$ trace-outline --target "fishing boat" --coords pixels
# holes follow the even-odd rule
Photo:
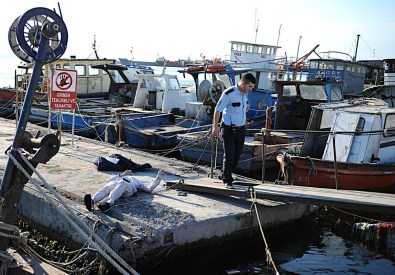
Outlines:
[[[60,129],[63,131],[74,131],[80,135],[100,139],[100,135],[96,131],[95,126],[99,123],[111,122],[115,121],[116,117],[122,115],[127,118],[135,116],[142,111],[132,108],[137,87],[136,75],[144,73],[150,74],[154,72],[151,69],[144,67],[127,66],[103,60],[95,61],[71,59],[74,62],[68,63],[63,60],[57,60],[56,66],[62,68],[67,68],[71,63],[75,70],[88,72],[85,78],[77,75],[79,85],[83,85],[77,87],[77,106],[76,110],[66,110],[58,111],[49,109],[47,101],[32,105],[30,112],[29,120],[34,123],[43,124],[50,123],[51,127]],[[90,81],[91,91],[87,93],[78,93],[78,89],[83,86],[84,90]],[[155,112],[144,112],[144,116]],[[95,77],[100,76],[100,81]],[[105,82],[104,77],[109,78]],[[106,92],[103,91],[106,86]]]
[[[140,112],[151,111],[153,114],[140,117],[125,116],[114,118],[113,120],[95,124],[96,131],[101,138],[113,143],[122,144],[126,144],[130,146],[148,150],[155,150],[169,148],[173,147],[177,145],[177,134],[202,129],[200,127],[211,123],[204,121],[190,124],[191,119],[186,119],[184,116],[186,108],[188,102],[196,102],[197,98],[196,91],[192,88],[182,88],[176,75],[163,74],[145,74],[137,75],[138,82],[137,87],[131,108]]]
[[[268,106],[265,124],[256,124],[254,120],[248,119],[246,138],[242,154],[239,163],[236,168],[236,171],[243,174],[256,173],[260,173],[263,167],[267,170],[268,174],[278,176],[279,164],[276,158],[277,155],[288,151],[293,152],[297,151],[303,140],[303,131],[307,127],[311,111],[311,107],[321,103],[334,102],[339,102],[343,100],[343,96],[341,91],[342,83],[338,81],[327,80],[301,81],[279,81],[275,81],[275,93],[277,96],[275,112],[272,112],[275,106]],[[202,133],[198,133],[179,134],[180,144],[179,149],[184,160],[210,165],[213,159],[218,159],[217,164],[222,165],[223,148],[221,140],[218,140],[214,147],[212,147],[211,140]],[[262,134],[262,127],[266,131]],[[262,142],[262,135],[264,138],[264,142]],[[262,155],[266,156],[262,159]]]
[[[281,160],[285,174],[285,181],[289,184],[314,187],[359,190],[392,190],[395,183],[395,157],[393,153],[395,149],[395,109],[390,107],[384,101],[377,99],[355,99],[348,102],[318,105],[314,107],[304,139],[300,154],[298,155],[285,154]]]

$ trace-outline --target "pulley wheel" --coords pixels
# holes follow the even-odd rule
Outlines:
[[[45,36],[49,42],[48,49],[45,53],[43,63],[48,63],[61,57],[67,48],[68,35],[67,28],[62,18],[52,10],[40,7],[29,10],[14,21],[9,30],[9,44],[14,53],[22,60],[29,63],[35,61],[42,37]]]

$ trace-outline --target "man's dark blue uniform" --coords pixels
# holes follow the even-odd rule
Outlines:
[[[238,163],[243,149],[246,129],[246,114],[249,108],[247,93],[252,90],[256,82],[255,77],[249,73],[244,75],[237,84],[225,90],[222,94],[215,108],[212,131],[214,137],[219,136],[219,131],[223,140],[224,154],[222,171],[220,177],[227,188],[232,188],[233,179],[232,174]],[[218,125],[220,114],[222,112],[221,127],[220,132]]]

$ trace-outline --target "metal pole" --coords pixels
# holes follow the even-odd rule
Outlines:
[[[262,128],[262,157],[261,156],[262,162],[262,183],[264,183],[265,177],[265,141],[264,143],[265,137],[265,128]]]
[[[334,159],[334,167],[335,177],[336,189],[338,189],[339,188],[338,183],[337,165],[337,158],[336,153],[335,136],[335,132],[333,135],[333,143]]]
[[[298,59],[300,46],[300,42],[302,37],[301,35],[299,38],[298,48],[297,49],[296,62]]]
[[[15,104],[15,118],[16,124],[17,126],[19,114],[18,113],[19,95],[18,78],[18,77],[16,69],[15,72],[15,91],[16,95]]]
[[[27,91],[26,93],[14,139],[10,151],[11,155],[17,159],[21,159],[17,150],[23,146],[23,139],[27,124],[31,108],[34,98],[35,91],[37,88],[42,68],[45,63],[45,55],[48,49],[49,41],[44,35],[41,38],[40,45],[35,62]],[[6,167],[0,189],[0,194],[3,199],[3,202],[1,206],[2,210],[2,222],[12,225],[17,214],[18,205],[21,197],[24,185],[27,181],[27,179],[14,164],[10,157],[9,157]],[[8,238],[0,237],[0,250],[4,250],[7,248]]]
[[[73,113],[72,124],[72,147],[74,144],[74,139],[75,123],[75,109],[73,109]]]
[[[300,36],[299,39],[298,45],[296,58],[295,62],[299,61],[298,60],[299,53],[300,43],[302,36]],[[294,66],[292,77],[292,80],[296,80],[296,76],[297,70]]]
[[[214,166],[214,135],[210,135],[212,136],[211,139],[211,173],[210,177],[213,178]]]

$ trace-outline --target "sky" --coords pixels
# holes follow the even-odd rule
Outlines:
[[[326,58],[328,54],[321,54],[330,51],[342,52],[348,54],[331,54],[330,57],[349,59],[349,55],[354,56],[357,42],[357,35],[360,35],[356,60],[371,60],[395,58],[395,18],[393,14],[395,7],[395,1],[391,0],[271,0],[201,0],[197,1],[175,0],[152,0],[148,1],[114,0],[110,1],[72,0],[57,1],[49,0],[17,0],[14,4],[2,8],[3,12],[0,18],[0,54],[0,87],[13,87],[15,70],[21,62],[12,51],[8,42],[8,31],[13,22],[20,16],[32,8],[43,7],[59,12],[59,5],[69,35],[66,51],[61,58],[69,58],[72,54],[79,58],[94,58],[92,44],[95,37],[97,51],[100,58],[123,58],[147,61],[155,61],[157,56],[163,56],[168,60],[188,59],[197,60],[202,55],[208,58],[220,57],[224,59],[230,55],[230,41],[238,41],[280,46],[278,56],[299,57],[305,55],[318,44],[316,51]]]

